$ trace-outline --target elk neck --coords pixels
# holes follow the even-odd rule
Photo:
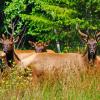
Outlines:
[[[90,54],[90,52],[88,52],[83,56],[85,60],[87,63],[88,64],[89,64],[93,66],[96,60],[96,51],[95,54]]]
[[[11,67],[12,67],[12,64],[14,60],[14,50],[13,49],[11,50],[7,53],[6,52],[6,57],[7,65]]]

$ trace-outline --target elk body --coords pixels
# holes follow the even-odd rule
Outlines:
[[[14,51],[20,59],[20,60],[25,58],[29,56],[34,53],[36,52],[32,50],[17,50],[15,49]]]
[[[80,72],[85,72],[90,68],[97,68],[97,70],[100,66],[100,57],[97,57],[96,53],[97,51],[97,43],[99,40],[99,32],[98,35],[97,33],[95,38],[89,38],[88,35],[87,35],[83,33],[79,30],[78,31],[80,34],[84,39],[87,45],[87,49],[85,53],[86,54],[72,53],[61,54],[55,53],[40,53],[34,54],[25,59],[21,60],[20,66],[23,68],[27,68],[27,66],[31,68],[33,73],[33,77],[36,76],[34,77],[38,76],[37,77],[42,73],[49,72],[53,72],[57,70],[61,71],[70,72],[68,71],[73,71],[77,73]]]
[[[69,77],[71,75],[76,77],[76,76],[80,77],[80,74],[85,73],[86,73],[89,67],[88,60],[88,58],[87,57],[83,57],[83,55],[82,54],[74,53],[59,54],[57,53],[38,53],[34,54],[30,56],[25,59],[22,59],[19,65],[17,66],[20,67],[23,69],[26,69],[28,66],[31,70],[32,68],[32,73],[33,81],[36,82],[39,78],[40,80],[41,76],[48,77],[48,75],[54,78],[56,78],[56,76],[59,77],[59,75],[63,75],[61,74],[66,75],[66,73]],[[97,65],[94,66],[97,68]],[[100,66],[100,62],[99,60],[99,64]],[[54,76],[51,76],[52,75]],[[67,76],[66,77],[67,79]]]

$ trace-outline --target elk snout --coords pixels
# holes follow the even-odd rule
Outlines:
[[[96,49],[92,46],[91,45],[90,52],[91,55],[96,53]]]
[[[5,53],[9,53],[8,52],[10,49],[9,45],[7,45],[3,47],[3,50]]]

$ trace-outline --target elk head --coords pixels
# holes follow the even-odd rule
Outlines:
[[[95,33],[95,38],[91,37],[89,37],[89,35],[82,32],[78,29],[78,31],[81,36],[84,40],[87,45],[87,48],[85,53],[89,54],[88,55],[88,59],[90,63],[92,61],[93,63],[96,57],[97,49],[97,43],[100,39],[99,35],[100,37],[100,32],[96,34]]]
[[[48,45],[48,43],[42,42],[36,42],[28,41],[31,46],[34,47],[36,52],[38,53],[42,52],[46,52],[46,48]]]
[[[11,36],[8,38],[6,38],[4,34],[2,34],[2,38],[0,40],[1,45],[2,43],[3,50],[5,53],[9,53],[8,52],[13,50],[14,48],[14,43],[16,43],[19,37],[15,40],[14,41],[13,35],[9,35]]]
[[[2,44],[3,50],[6,54],[7,53],[13,49],[13,36],[10,36],[10,38],[6,38],[4,34],[2,34],[2,37],[0,43]]]
[[[15,42],[13,36],[14,35],[10,35],[9,39],[8,37],[7,39],[4,34],[2,34],[2,38],[0,40],[1,45],[2,43],[3,50],[6,55],[6,59],[8,66],[12,67],[12,63],[14,59],[14,53],[15,55],[14,50],[14,43],[18,41],[16,40]]]

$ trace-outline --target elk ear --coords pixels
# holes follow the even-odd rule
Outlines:
[[[44,46],[46,47],[50,44],[48,42],[44,42]]]
[[[41,42],[33,42],[33,45],[36,46]]]
[[[0,42],[2,45],[3,41],[3,40],[4,39],[0,38]]]
[[[29,44],[32,44],[32,41],[28,41]]]
[[[86,38],[81,37],[84,42],[87,43],[88,41],[88,39]]]
[[[28,41],[29,45],[30,44],[33,48],[35,43],[31,41]]]
[[[19,37],[18,35],[14,41],[14,43],[17,43],[19,41]]]
[[[50,44],[50,40],[46,42],[46,46],[48,46]]]
[[[6,40],[6,38],[4,34],[2,34],[2,39],[5,40]]]
[[[46,41],[48,42],[44,42],[43,45],[46,47],[49,45],[50,41]]]

